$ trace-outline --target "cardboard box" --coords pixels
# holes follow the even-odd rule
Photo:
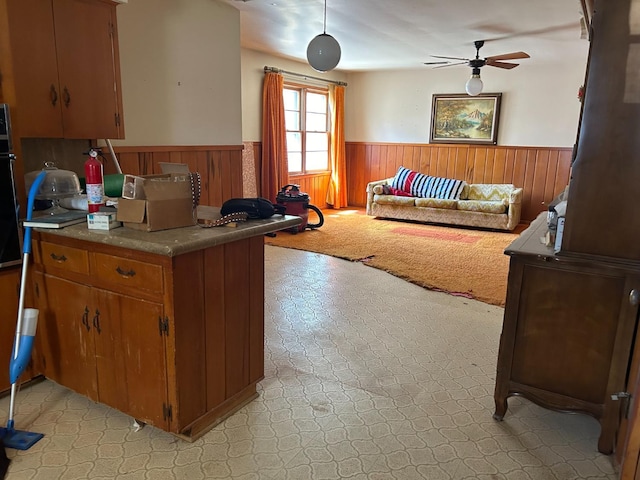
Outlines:
[[[112,230],[110,229],[121,227],[121,222],[117,221],[116,214],[115,212],[95,212],[87,214],[87,221],[88,229],[101,230]]]
[[[157,175],[139,176],[125,175],[123,186],[123,192],[127,189],[128,196],[119,199],[118,204],[117,220],[122,221],[125,227],[148,231],[154,231],[194,225],[193,202],[190,178],[188,174],[171,173]]]

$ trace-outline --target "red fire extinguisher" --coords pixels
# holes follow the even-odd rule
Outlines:
[[[88,204],[88,211],[91,213],[99,211],[100,207],[105,205],[103,175],[103,164],[97,159],[98,153],[95,149],[90,149],[88,158],[84,165],[86,189]]]

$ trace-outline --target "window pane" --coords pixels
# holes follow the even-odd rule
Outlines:
[[[287,150],[289,153],[296,152],[300,153],[302,150],[301,133],[297,132],[287,132],[286,136],[287,146]]]
[[[300,92],[296,90],[287,89],[283,89],[283,94],[284,104],[285,110],[300,110]]]
[[[307,113],[306,118],[306,131],[314,131],[327,132],[327,118],[325,114],[311,113]]]
[[[289,151],[288,154],[288,171],[291,173],[295,173],[302,172],[302,157],[300,152],[297,153]]]
[[[307,88],[288,85],[283,90],[285,105],[285,120],[287,135],[288,171],[293,174],[303,174],[307,172],[329,171],[328,140],[330,136],[329,131],[329,123],[328,92],[316,87]]]
[[[299,112],[295,111],[285,111],[285,126],[286,130],[300,130],[300,117]]]
[[[307,133],[306,142],[306,152],[317,151],[321,151],[325,152],[328,151],[328,133]]]
[[[327,95],[323,94],[313,93],[307,93],[306,99],[307,103],[306,108],[307,112],[322,113],[327,114]]]
[[[306,158],[306,171],[323,170],[328,170],[328,156],[327,152],[311,152],[307,151]]]

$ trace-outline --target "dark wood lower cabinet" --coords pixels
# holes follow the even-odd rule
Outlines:
[[[502,420],[507,412],[507,398],[514,395],[520,395],[544,407],[567,412],[579,412],[593,415],[602,427],[597,449],[606,455],[613,451],[621,415],[627,404],[626,389],[638,317],[637,295],[640,290],[640,272],[631,266],[589,258],[557,256],[539,241],[546,228],[545,218],[539,217],[505,252],[511,256],[507,295],[498,360],[495,393],[495,419]]]

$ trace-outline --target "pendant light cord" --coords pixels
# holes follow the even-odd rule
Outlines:
[[[326,4],[327,4],[326,0],[324,0],[324,12],[323,29],[323,33],[326,34]]]

